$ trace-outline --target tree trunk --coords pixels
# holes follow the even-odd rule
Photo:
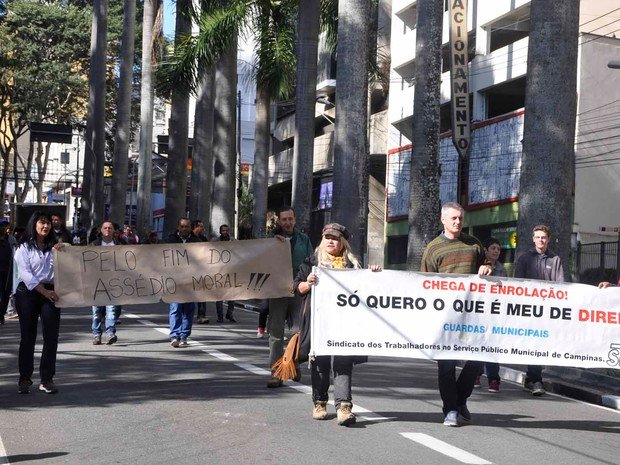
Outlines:
[[[340,0],[338,6],[338,43],[337,47],[338,65],[337,76],[339,76],[336,98],[337,114],[335,128],[334,178],[332,221],[341,223],[353,233],[350,242],[354,253],[363,259],[365,258],[366,246],[368,207],[368,178],[369,164],[367,126],[369,19],[370,6],[368,0]]]
[[[157,0],[144,0],[143,23],[142,54],[141,87],[140,134],[139,147],[139,158],[137,188],[137,204],[136,223],[139,236],[146,238],[151,228],[151,189],[152,167],[152,142],[153,120],[153,102],[154,98],[152,49],[153,41],[153,28],[156,10]]]
[[[202,79],[197,97],[195,113],[194,132],[194,145],[192,161],[190,207],[190,214],[192,218],[203,221],[206,232],[210,231],[211,201],[213,190],[213,141],[214,119],[215,67],[210,67],[205,73]]]
[[[214,175],[213,200],[211,218],[211,235],[219,235],[219,227],[223,224],[229,225],[232,231],[234,225],[235,209],[236,177],[236,165],[237,161],[236,146],[236,95],[237,73],[236,69],[237,47],[237,40],[234,40],[233,44],[222,54],[216,66],[216,74],[215,83],[216,87],[214,125]]]
[[[90,89],[86,133],[83,188],[84,192],[82,199],[82,222],[88,229],[101,223],[104,213],[103,178],[105,155],[105,103],[106,81],[106,42],[107,20],[107,0],[95,0],[93,7],[93,17],[91,37],[91,55],[89,81]]]
[[[128,175],[128,165],[129,145],[131,134],[130,122],[131,112],[131,101],[134,55],[136,4],[136,0],[124,0],[123,30],[122,34],[119,89],[117,108],[117,126],[114,147],[112,185],[110,199],[110,220],[120,225],[124,223],[126,210],[126,198]]]
[[[579,2],[555,2],[551,0],[532,0],[531,5],[531,22],[528,52],[523,151],[521,165],[517,237],[517,256],[532,247],[532,228],[539,223],[549,225],[552,234],[549,248],[560,256],[565,270],[569,270],[569,256],[573,214],[574,161],[575,157],[574,150],[577,92],[576,88],[577,70]]]
[[[292,206],[296,214],[297,225],[301,230],[310,231],[312,204],[313,170],[314,139],[315,135],[315,122],[317,64],[320,6],[320,0],[305,0],[300,2],[298,21],[297,62],[296,89],[295,142],[293,150],[292,199]]]
[[[419,0],[417,10],[415,83],[414,96],[413,130],[410,181],[409,212],[408,224],[409,228],[408,243],[407,268],[416,271],[420,269],[421,259],[425,247],[436,235],[439,228],[440,210],[439,183],[439,139],[441,56],[442,24],[443,18],[443,3],[435,0]]]
[[[187,176],[189,116],[189,95],[175,88],[172,92],[171,113],[169,128],[169,143],[166,185],[164,228],[164,237],[175,232],[179,219],[186,216]],[[189,0],[177,0],[176,8],[175,42],[178,46],[184,37],[191,33],[191,21],[188,14],[188,9],[191,4]]]
[[[254,162],[252,174],[252,191],[254,199],[254,204],[252,214],[252,229],[254,238],[260,238],[265,237],[266,223],[266,217],[268,193],[268,169],[270,149],[270,113],[271,97],[269,91],[263,86],[258,86],[257,90],[255,128],[255,147]]]

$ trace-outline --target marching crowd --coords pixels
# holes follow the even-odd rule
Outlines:
[[[364,356],[309,356],[311,311],[309,297],[314,286],[319,285],[319,275],[313,271],[314,267],[341,269],[361,268],[361,260],[352,253],[349,243],[350,233],[342,224],[332,223],[325,225],[319,245],[314,249],[308,236],[297,229],[294,209],[288,206],[280,209],[272,236],[290,243],[293,273],[290,296],[270,299],[261,306],[257,337],[269,336],[269,364],[272,368],[284,354],[285,326],[299,320],[300,331],[298,364],[310,360],[313,407],[311,416],[318,421],[328,418],[327,405],[330,380],[333,372],[334,397],[338,424],[348,426],[355,423],[351,391],[353,366],[366,361]],[[53,250],[84,243],[81,234],[70,235],[61,216],[35,212],[24,229],[11,234],[8,223],[0,223],[0,324],[3,324],[9,303],[12,298],[20,326],[18,393],[29,394],[34,370],[34,352],[39,318],[42,326],[43,344],[39,370],[40,378],[39,390],[49,394],[59,392],[53,381],[55,371],[60,321],[60,309],[54,306],[58,299],[53,286]],[[507,271],[499,261],[501,245],[495,238],[489,238],[482,244],[478,239],[463,232],[464,209],[458,204],[450,202],[443,205],[441,211],[442,232],[426,246],[420,268],[422,272],[508,276]],[[457,360],[439,360],[437,364],[439,392],[443,403],[444,425],[455,426],[472,421],[466,402],[486,370],[489,392],[497,393],[500,389],[499,364],[466,360],[457,378]],[[537,225],[532,232],[533,247],[518,258],[514,266],[514,277],[550,281],[565,281],[561,258],[548,249],[552,231],[545,225]],[[173,348],[187,347],[196,308],[198,324],[207,324],[206,303],[171,303],[169,308],[170,344]],[[105,220],[88,242],[93,246],[114,247],[123,244],[160,244],[157,233],[150,233],[143,243],[132,226],[121,227]],[[121,307],[116,305],[92,307],[92,344],[113,344],[118,341],[116,326],[120,323]],[[166,243],[208,242],[202,221],[180,218],[176,231],[166,239]],[[542,366],[528,366],[524,387],[536,397],[545,394],[542,376]],[[224,302],[216,302],[217,321],[235,323],[234,313],[235,303],[229,300],[224,314]],[[229,225],[221,225],[216,241],[232,241]],[[284,380],[273,371],[267,383],[267,388],[280,388]],[[19,276],[13,297],[13,261],[17,265]],[[379,265],[369,265],[372,271],[381,272]],[[598,287],[610,287],[611,283],[603,282]]]

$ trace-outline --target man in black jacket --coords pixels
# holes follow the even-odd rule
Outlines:
[[[188,346],[187,339],[191,333],[195,305],[192,301],[185,303],[171,303],[169,314],[170,331],[169,335],[170,341],[170,345],[175,348]],[[176,232],[169,235],[167,243],[174,244],[182,244],[187,243],[200,242],[200,240],[193,235],[191,231],[191,223],[189,218],[181,218],[178,222],[178,228]]]
[[[199,241],[204,242],[208,242],[208,238],[204,234],[204,223],[200,220],[194,220],[191,224],[192,233]],[[197,302],[197,324],[208,324],[209,320],[206,314],[206,302]]]
[[[214,241],[230,241],[235,239],[230,235],[230,227],[226,224],[224,224],[219,227],[220,235]],[[227,306],[226,319],[232,323],[236,323],[236,320],[233,315],[234,310],[235,306],[234,301],[228,301]],[[217,301],[216,304],[217,322],[221,324],[224,320],[223,301]]]
[[[69,232],[66,228],[64,220],[61,215],[55,213],[51,215],[52,227],[58,242],[68,243],[71,244],[73,243],[71,234]]]

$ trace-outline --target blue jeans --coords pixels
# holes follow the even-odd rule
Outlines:
[[[169,318],[170,329],[169,338],[172,339],[185,339],[190,336],[191,332],[195,303],[192,302],[188,303],[170,303]]]
[[[116,332],[115,326],[117,317],[116,318],[117,313],[120,313],[120,306],[110,305],[105,306],[93,306],[92,309],[93,316],[92,327],[92,332],[93,336],[99,336],[103,333],[102,326],[102,322],[105,314],[105,332],[110,335],[114,335]]]

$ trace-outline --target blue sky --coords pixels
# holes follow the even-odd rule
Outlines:
[[[163,3],[164,9],[163,32],[166,37],[174,38],[175,18],[175,11],[176,5],[174,1],[170,0],[164,0]]]

